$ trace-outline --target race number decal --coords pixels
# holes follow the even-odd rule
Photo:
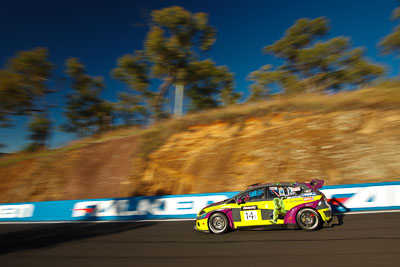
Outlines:
[[[257,211],[253,210],[251,211],[246,211],[242,212],[244,213],[244,219],[245,221],[258,220],[257,213]]]

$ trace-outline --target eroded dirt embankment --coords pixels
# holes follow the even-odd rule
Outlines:
[[[47,200],[78,199],[93,198],[110,198],[125,195],[129,192],[125,185],[131,174],[131,160],[137,144],[137,137],[133,136],[102,142],[94,142],[83,148],[48,156],[23,161],[7,166],[0,167],[0,202],[42,201]]]
[[[246,185],[266,181],[305,181],[315,178],[325,179],[327,184],[355,183],[400,180],[400,111],[385,111],[357,110],[324,114],[290,113],[279,113],[257,118],[249,119],[242,123],[231,124],[223,122],[191,127],[186,131],[175,134],[161,147],[150,155],[150,160],[144,171],[132,180],[132,188],[145,187],[144,193],[152,194],[161,191],[170,194],[227,191],[243,189]]]
[[[282,112],[232,123],[220,121],[209,124],[192,126],[171,136],[145,159],[138,154],[137,148],[141,141],[137,136],[126,137],[102,142],[93,142],[88,146],[49,156],[30,159],[0,167],[0,202],[41,201],[46,200],[118,197],[139,195],[179,194],[241,190],[247,185],[258,182],[281,181],[305,181],[315,178],[325,179],[327,184],[357,183],[400,180],[400,110],[379,110],[360,109],[351,111],[342,111],[319,114],[297,112],[297,113]]]

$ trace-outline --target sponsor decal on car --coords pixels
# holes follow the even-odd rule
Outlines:
[[[258,218],[257,211],[253,210],[254,211],[245,211],[243,212],[244,218],[245,221],[258,220]]]
[[[302,198],[296,197],[294,198],[289,199],[288,198],[287,203],[299,202],[303,200]]]
[[[242,210],[256,210],[257,208],[257,206],[255,205],[253,206],[244,206],[243,205]]]
[[[302,195],[303,197],[316,196],[316,193],[312,192],[310,193],[306,193]]]

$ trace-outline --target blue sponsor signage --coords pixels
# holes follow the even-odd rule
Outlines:
[[[196,214],[205,206],[231,197],[239,192],[223,192],[221,193],[199,194],[141,197],[102,199],[96,199],[38,202],[4,204],[0,205],[0,221],[69,221],[122,220],[163,219],[176,218],[185,218],[190,219],[195,218]],[[343,212],[369,210],[394,209],[400,209],[400,182],[389,182],[387,183],[379,183],[344,185],[334,186],[326,186],[321,190],[327,197],[336,212]]]

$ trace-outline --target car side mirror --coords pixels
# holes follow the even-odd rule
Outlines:
[[[238,199],[237,202],[237,204],[241,205],[239,204],[243,204],[246,202],[244,200],[240,199]]]
[[[231,199],[225,204],[232,204],[236,203],[235,199]]]

